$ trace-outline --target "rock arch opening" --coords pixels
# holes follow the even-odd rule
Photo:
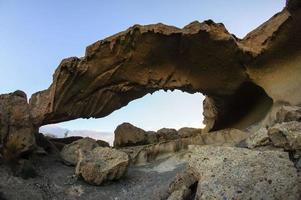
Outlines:
[[[163,128],[172,128],[177,130],[184,127],[199,128],[203,128],[203,103],[202,103],[205,97],[200,93],[191,94],[178,90],[170,91],[159,90],[152,94],[148,94],[139,99],[132,101],[126,106],[116,111],[105,117],[98,119],[80,119],[67,121],[62,123],[48,125],[40,127],[40,132],[52,136],[60,137],[69,136],[77,136],[90,137],[107,141],[111,144],[113,144],[114,132],[117,126],[125,122],[131,123],[132,124],[147,131],[156,131]]]

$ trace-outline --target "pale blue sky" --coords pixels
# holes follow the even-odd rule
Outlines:
[[[223,22],[229,31],[239,37],[243,37],[247,33],[258,26],[284,7],[285,0],[254,0],[250,1],[232,0],[223,1],[219,0],[130,0],[48,0],[0,0],[0,93],[10,92],[19,89],[24,90],[29,95],[37,91],[47,88],[51,83],[54,70],[63,58],[73,56],[82,56],[87,45],[123,30],[134,24],[147,24],[160,22],[181,27],[195,20],[201,21],[212,18],[215,22]],[[111,131],[121,122],[128,121],[147,129],[157,129],[162,126],[177,127],[184,125],[189,126],[195,126],[201,121],[202,105],[201,95],[190,95],[179,92],[173,93],[158,92],[152,96],[148,96],[133,102],[126,108],[120,110],[105,118],[96,120],[78,120],[61,124],[61,126],[72,129],[87,129]]]

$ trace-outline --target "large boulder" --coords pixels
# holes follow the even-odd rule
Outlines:
[[[61,156],[65,164],[70,165],[76,165],[78,161],[79,151],[79,150],[83,152],[83,153],[92,151],[95,148],[99,146],[99,145],[96,140],[92,139],[93,138],[85,137],[87,138],[80,139],[75,141],[70,144],[64,146],[61,152]]]
[[[269,200],[276,199],[281,199],[296,200],[300,199],[300,194],[296,169],[291,162],[287,153],[279,151],[257,151],[234,147],[210,146],[195,146],[191,148],[191,152],[187,155],[190,167],[192,167],[197,174],[199,179],[196,197],[197,200],[206,199],[265,199]]]
[[[0,148],[4,158],[7,159],[13,159],[17,158],[23,154],[32,151],[36,146],[35,136],[34,136],[37,131],[37,129],[33,126],[32,121],[30,114],[30,108],[27,102],[27,98],[25,93],[21,91],[16,91],[12,93],[0,95]]]
[[[202,133],[202,129],[199,129],[187,127],[184,127],[178,130],[178,134],[181,138],[185,138],[192,137],[196,136]]]
[[[115,136],[114,141],[114,146],[116,147],[131,146],[148,144],[149,143],[148,141],[147,134],[144,130],[137,127],[129,123],[124,123],[120,125],[119,125],[114,132]]]
[[[161,142],[172,140],[179,139],[180,137],[176,129],[168,128],[163,128],[157,131],[157,133],[158,141]]]
[[[88,183],[94,185],[100,185],[105,182],[108,181],[120,179],[126,172],[129,163],[129,159],[127,154],[121,151],[114,149],[106,147],[98,147],[89,152],[84,152],[79,149],[79,160],[76,167],[76,175],[80,176]]]

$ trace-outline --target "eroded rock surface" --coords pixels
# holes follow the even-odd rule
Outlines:
[[[88,152],[84,152],[79,149],[79,159],[76,168],[76,175],[80,176],[87,182],[94,185],[100,185],[106,181],[110,181],[120,179],[126,173],[129,163],[129,159],[127,154],[121,151],[114,149],[106,147],[95,147],[92,151]]]
[[[300,122],[292,121],[293,122],[288,122],[277,124],[276,124],[268,130],[268,135],[274,146],[283,148],[287,150],[301,150],[301,124]]]
[[[281,199],[298,200],[300,196],[300,186],[298,183],[297,171],[292,162],[290,161],[287,153],[278,151],[257,151],[240,148],[230,147],[218,147],[210,146],[198,147],[193,147],[189,156],[189,165],[198,173],[199,179],[196,197],[196,199],[268,199],[272,200],[277,199]]]
[[[0,145],[1,153],[5,159],[16,159],[23,154],[32,151],[36,147],[35,134],[37,130],[32,123],[32,120],[30,114],[30,108],[27,102],[27,98],[25,93],[21,91],[16,91],[12,93],[0,95]]]
[[[242,141],[246,139],[248,135],[247,133],[236,129],[227,129],[223,130],[201,134],[197,134],[197,136],[182,138],[161,142],[154,144],[138,146],[126,147],[119,149],[125,152],[129,155],[132,163],[138,165],[147,163],[163,157],[167,157],[178,152],[183,151],[188,149],[189,145],[209,145],[222,146],[220,145],[229,146],[233,146],[237,145]]]
[[[78,161],[79,153],[79,151],[82,151],[82,153],[90,152],[91,151],[95,148],[99,146],[99,145],[96,140],[87,137],[87,138],[80,139],[75,141],[70,144],[64,146],[61,152],[61,156],[64,162],[69,165],[76,165]]]
[[[129,146],[142,145],[149,144],[150,142],[148,138],[148,134],[144,130],[133,125],[129,123],[124,123],[120,125],[119,125],[114,132],[115,137],[114,140],[114,146],[117,147]]]

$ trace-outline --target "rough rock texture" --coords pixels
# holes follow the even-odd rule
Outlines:
[[[196,199],[265,199],[269,200],[280,199],[297,200],[300,198],[299,194],[300,185],[298,185],[297,176],[297,172],[289,158],[287,153],[278,151],[257,151],[232,147],[222,147],[206,146],[200,147],[194,146],[188,156],[189,158],[189,165],[198,173],[199,179],[196,197]]]
[[[177,174],[176,176],[169,186],[169,191],[170,195],[168,198],[168,200],[178,200],[193,199],[193,198],[197,184],[198,180],[197,176],[196,176],[194,171],[190,169],[187,169],[187,171]]]
[[[98,140],[96,141],[99,146],[102,147],[110,147],[110,144],[107,142],[102,140]]]
[[[23,154],[33,150],[36,146],[35,137],[34,135],[38,130],[33,126],[30,114],[30,108],[27,102],[27,98],[25,93],[21,91],[16,91],[13,93],[0,95],[0,147],[1,153],[5,159],[13,159],[17,158]]]
[[[76,167],[76,175],[81,176],[84,180],[90,184],[97,185],[101,185],[103,182],[108,181],[120,179],[126,172],[129,163],[129,159],[127,154],[123,152],[118,150],[105,147],[96,147],[90,152],[84,152],[79,149],[79,160]]]
[[[283,148],[287,150],[301,150],[301,124],[300,122],[292,121],[293,122],[288,122],[277,124],[272,127],[268,130],[268,135],[274,146]]]
[[[246,144],[248,148],[253,148],[266,145],[270,143],[271,142],[269,137],[267,128],[260,128],[259,130],[254,133],[251,134],[246,140]]]
[[[114,146],[116,147],[131,146],[140,145],[149,144],[148,138],[148,134],[144,130],[137,127],[129,123],[124,123],[120,125],[119,125],[114,132],[115,136],[114,141]]]
[[[92,151],[95,148],[99,146],[99,145],[96,140],[86,137],[88,138],[85,138],[78,140],[75,141],[70,144],[64,146],[61,152],[61,156],[64,162],[69,165],[76,165],[78,161],[79,151],[79,150],[83,152],[84,153]]]
[[[297,105],[301,103],[301,96],[298,91],[301,80],[298,76],[301,72],[300,61],[301,41],[300,32],[301,10],[299,4],[294,1],[290,1],[287,7],[242,39],[237,38],[226,30],[223,24],[215,23],[209,20],[202,23],[193,22],[182,29],[162,24],[148,25],[144,26],[136,25],[127,30],[95,43],[87,47],[85,56],[81,58],[72,57],[63,60],[53,75],[53,82],[48,89],[32,95],[30,102],[32,109],[32,116],[36,125],[41,125],[69,120],[77,118],[103,117],[124,106],[133,100],[161,89],[178,89],[191,93],[200,92],[206,95],[210,104],[209,109],[204,109],[205,122],[207,126],[206,130],[217,130],[229,127],[244,128],[263,119],[274,102],[286,102],[292,105]]]
[[[132,147],[124,147],[119,150],[126,152],[129,156],[132,164],[141,165],[159,159],[169,156],[177,152],[188,149],[189,145],[213,145],[218,146],[222,145],[229,146],[233,146],[237,145],[242,141],[248,137],[247,133],[241,131],[236,129],[227,129],[223,130],[201,134],[198,134],[197,136],[186,138],[181,138],[149,145],[138,146]]]
[[[276,114],[276,122],[280,123],[282,122],[297,121],[301,122],[301,107],[297,106],[290,106],[284,105],[282,106],[281,106]]]
[[[178,134],[181,138],[185,138],[190,137],[197,136],[197,135],[202,133],[202,129],[190,128],[188,127],[184,127],[178,130]]]
[[[172,140],[174,140],[180,138],[180,137],[176,129],[167,128],[163,128],[157,131],[157,133],[158,141],[161,142]]]

